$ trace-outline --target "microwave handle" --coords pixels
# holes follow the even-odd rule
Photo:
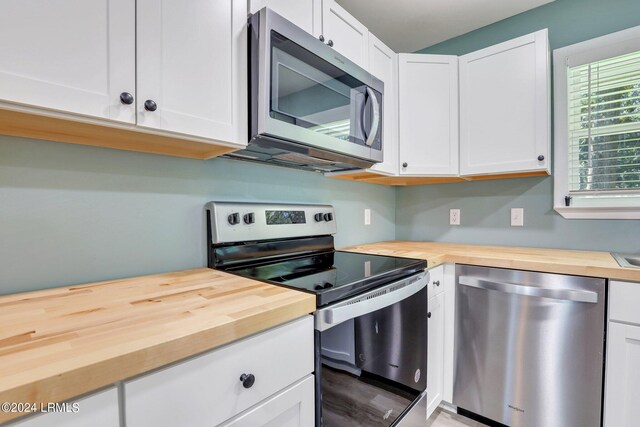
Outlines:
[[[398,289],[393,289],[398,286],[398,282],[389,285],[382,289],[376,289],[368,293],[343,302],[334,307],[319,310],[316,313],[316,330],[323,331],[343,322],[378,310],[390,306],[410,297],[426,287],[429,280],[429,273],[423,273],[413,282]]]
[[[372,146],[378,131],[380,118],[380,108],[379,104],[378,99],[375,93],[371,88],[367,87],[366,90],[369,97],[373,100],[372,105],[372,115],[373,117],[369,135],[364,143],[368,146]]]

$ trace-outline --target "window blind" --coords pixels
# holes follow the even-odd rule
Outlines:
[[[567,69],[568,87],[569,175],[569,192],[576,195],[601,194],[605,193],[636,194],[640,193],[640,51],[569,68]]]

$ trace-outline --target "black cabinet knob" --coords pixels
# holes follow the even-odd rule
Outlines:
[[[434,281],[433,284],[439,287],[440,285],[440,281],[438,280],[439,281]]]
[[[127,92],[124,92],[120,94],[120,99],[122,103],[126,105],[130,105],[134,102],[134,98],[133,95]]]
[[[157,110],[157,103],[152,100],[146,100],[144,104],[145,111],[146,110],[152,112]]]
[[[427,314],[427,318],[431,318],[431,312],[428,312]]]
[[[334,46],[334,42],[331,40],[330,39],[327,43],[328,46],[332,47]]]
[[[320,35],[319,38],[320,41],[323,42],[325,41],[325,39],[323,35]]]
[[[247,389],[251,388],[254,385],[255,381],[255,376],[252,374],[243,374],[240,376],[240,380],[242,383],[243,387]]]
[[[406,162],[405,161],[402,165],[403,169],[404,168],[408,167],[408,163]]]
[[[537,157],[538,161],[542,161],[546,158],[545,157],[544,155],[540,155]]]

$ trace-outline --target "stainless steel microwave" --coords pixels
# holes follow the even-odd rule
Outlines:
[[[269,9],[265,8],[249,18],[249,48],[250,102],[249,125],[250,142],[247,149],[232,153],[231,157],[317,171],[334,171],[367,168],[383,159],[383,82],[330,47]]]

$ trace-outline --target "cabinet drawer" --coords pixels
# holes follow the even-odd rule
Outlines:
[[[309,375],[303,380],[282,391],[265,401],[223,424],[220,427],[308,427],[313,427],[315,423],[314,379],[314,375]]]
[[[614,281],[610,281],[609,288],[610,292],[609,315],[610,320],[633,323],[640,325],[640,312],[637,307],[640,307],[640,283]]]
[[[428,300],[440,293],[444,290],[444,264],[436,267],[429,270],[430,278],[428,285]]]
[[[313,371],[314,347],[313,322],[312,316],[305,317],[178,364],[125,383],[126,423],[128,427],[171,427],[182,425],[193,427],[210,427],[225,421],[301,379]],[[244,388],[240,378],[242,374],[253,374],[256,380],[250,388]]]

